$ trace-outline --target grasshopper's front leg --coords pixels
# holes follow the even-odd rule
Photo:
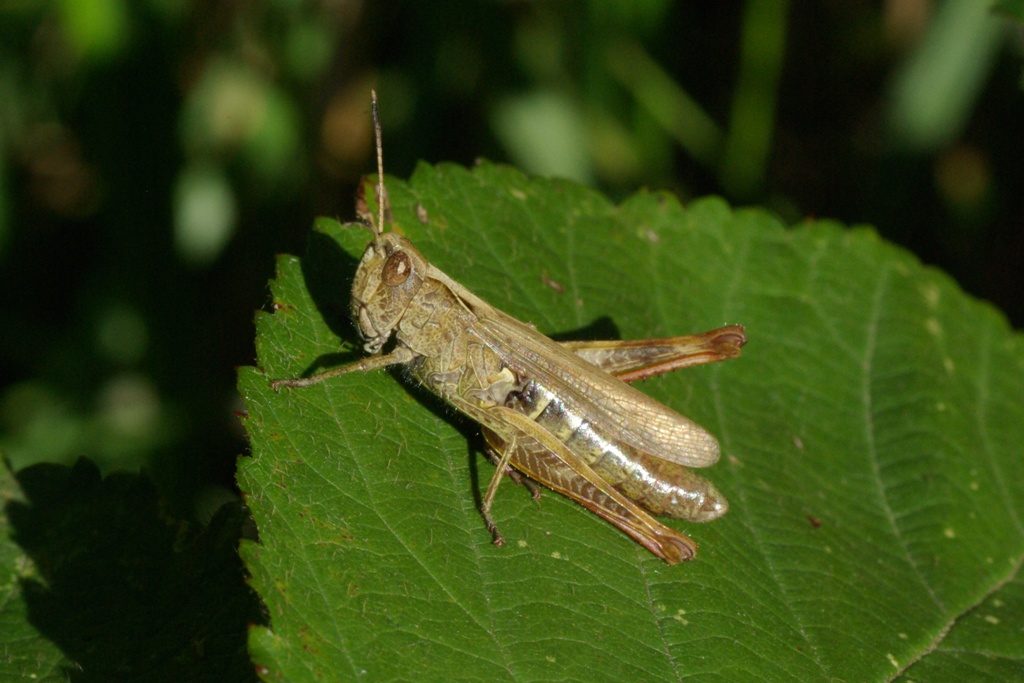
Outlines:
[[[271,380],[270,387],[276,391],[283,387],[297,388],[310,386],[341,375],[353,372],[369,372],[393,365],[405,364],[413,360],[415,355],[409,348],[399,346],[392,353],[382,356],[373,356],[361,359],[352,363],[306,377]]]

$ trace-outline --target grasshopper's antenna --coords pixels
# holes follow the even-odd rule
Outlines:
[[[372,102],[372,111],[376,143],[377,164],[378,174],[377,190],[378,212],[378,223],[376,227],[376,232],[379,236],[383,231],[384,223],[384,207],[385,199],[383,177],[382,133],[380,121],[378,100],[375,90],[371,90]]]

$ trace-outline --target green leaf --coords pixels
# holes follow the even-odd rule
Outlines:
[[[1003,14],[1015,19],[1020,22],[1024,22],[1024,0],[997,0],[992,7],[993,12],[997,14]]]
[[[0,679],[59,681],[247,681],[255,678],[245,647],[246,626],[262,619],[256,599],[243,583],[244,573],[235,549],[245,517],[238,506],[224,505],[205,530],[164,516],[154,487],[143,476],[121,473],[102,478],[94,465],[82,459],[72,467],[42,463],[21,470],[13,477],[5,467],[1,472],[4,505],[0,523],[4,528],[0,565],[7,582],[0,609]]]
[[[10,521],[6,513],[0,516],[0,569],[4,578],[0,590],[0,653],[0,680],[30,679],[46,682],[66,680],[61,666],[66,663],[59,649],[42,635],[28,620],[28,607],[24,599],[23,588],[27,581],[32,581],[37,574],[29,556],[13,539]],[[0,471],[0,497],[6,510],[11,505],[23,500],[13,475],[5,466]]]
[[[582,507],[549,491],[537,505],[519,486],[502,484],[493,509],[508,546],[494,548],[477,512],[479,493],[494,469],[481,456],[478,428],[393,372],[345,375],[306,389],[269,390],[267,378],[296,376],[363,356],[346,315],[352,274],[369,232],[321,220],[305,258],[281,257],[272,287],[274,313],[257,315],[259,368],[243,368],[241,379],[253,452],[238,473],[262,542],[242,545],[254,586],[268,605],[271,626],[252,629],[249,647],[265,680],[716,680],[883,681],[930,666],[928,680],[958,680],[945,660],[967,668],[994,657],[1010,668],[1024,666],[1024,645],[1012,632],[1020,621],[1018,574],[1024,552],[1024,482],[1020,455],[1024,432],[1024,357],[1021,342],[997,311],[964,295],[951,280],[865,230],[819,221],[788,230],[761,210],[733,210],[716,198],[683,207],[671,196],[641,193],[619,206],[573,183],[527,178],[512,169],[485,163],[470,171],[452,165],[420,166],[409,183],[387,181],[396,229],[406,234],[431,262],[492,304],[547,333],[617,329],[623,338],[658,337],[743,322],[750,340],[740,359],[648,380],[640,388],[715,432],[725,455],[705,473],[731,501],[729,514],[707,526],[663,519],[701,543],[693,563],[669,567]]]

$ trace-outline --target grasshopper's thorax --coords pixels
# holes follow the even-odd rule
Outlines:
[[[355,275],[352,292],[351,310],[367,352],[377,354],[395,331],[414,297],[422,285],[428,269],[428,263],[406,238],[392,232],[387,232],[379,235],[365,250]]]

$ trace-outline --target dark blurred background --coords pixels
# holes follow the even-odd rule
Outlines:
[[[0,357],[0,449],[16,469],[37,461],[68,462],[85,454],[106,470],[145,467],[177,511],[202,517],[231,496],[235,458],[247,448],[236,417],[235,366],[254,363],[253,312],[266,305],[276,252],[302,253],[315,215],[352,218],[354,185],[373,168],[369,88],[381,94],[387,171],[407,178],[418,160],[472,163],[478,156],[514,164],[529,173],[575,178],[619,200],[642,187],[671,190],[683,199],[716,193],[738,205],[765,205],[788,223],[815,216],[875,225],[883,235],[951,273],[968,291],[1001,307],[1018,328],[1023,318],[1021,254],[1024,249],[1024,148],[1020,24],[979,0],[669,2],[665,0],[362,2],[358,0],[0,0],[0,288],[3,298]]]

